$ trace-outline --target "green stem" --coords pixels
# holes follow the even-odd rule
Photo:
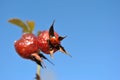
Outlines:
[[[40,67],[41,69],[40,65],[37,65],[37,69],[36,76],[36,80],[41,80],[40,73]]]

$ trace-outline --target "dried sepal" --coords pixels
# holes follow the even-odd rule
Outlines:
[[[51,37],[55,36],[54,33],[54,25],[55,19],[49,29],[49,37]]]

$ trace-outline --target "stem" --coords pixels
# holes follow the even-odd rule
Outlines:
[[[40,67],[41,69],[40,65],[37,65],[37,69],[36,76],[36,80],[41,80],[40,75]]]

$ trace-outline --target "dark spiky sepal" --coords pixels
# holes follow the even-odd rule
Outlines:
[[[54,20],[49,30],[49,37],[54,37],[54,26],[53,28],[54,24],[55,20]]]
[[[43,68],[44,68],[41,62],[36,59],[35,62]]]
[[[60,41],[61,41],[68,36],[61,37],[63,36],[59,36],[58,39]]]
[[[43,67],[40,60],[37,59],[33,56],[31,56],[32,60],[34,61],[43,68]]]
[[[64,48],[63,46],[59,45],[59,51],[62,51],[60,52],[67,54],[65,55],[70,55],[68,56],[72,57]]]
[[[41,53],[39,53],[39,56],[44,59],[46,60],[53,65],[55,64],[53,63]]]

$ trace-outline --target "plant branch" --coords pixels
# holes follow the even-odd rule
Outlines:
[[[40,65],[37,65],[37,69],[36,76],[36,80],[41,80],[40,73],[40,67],[41,69]]]

